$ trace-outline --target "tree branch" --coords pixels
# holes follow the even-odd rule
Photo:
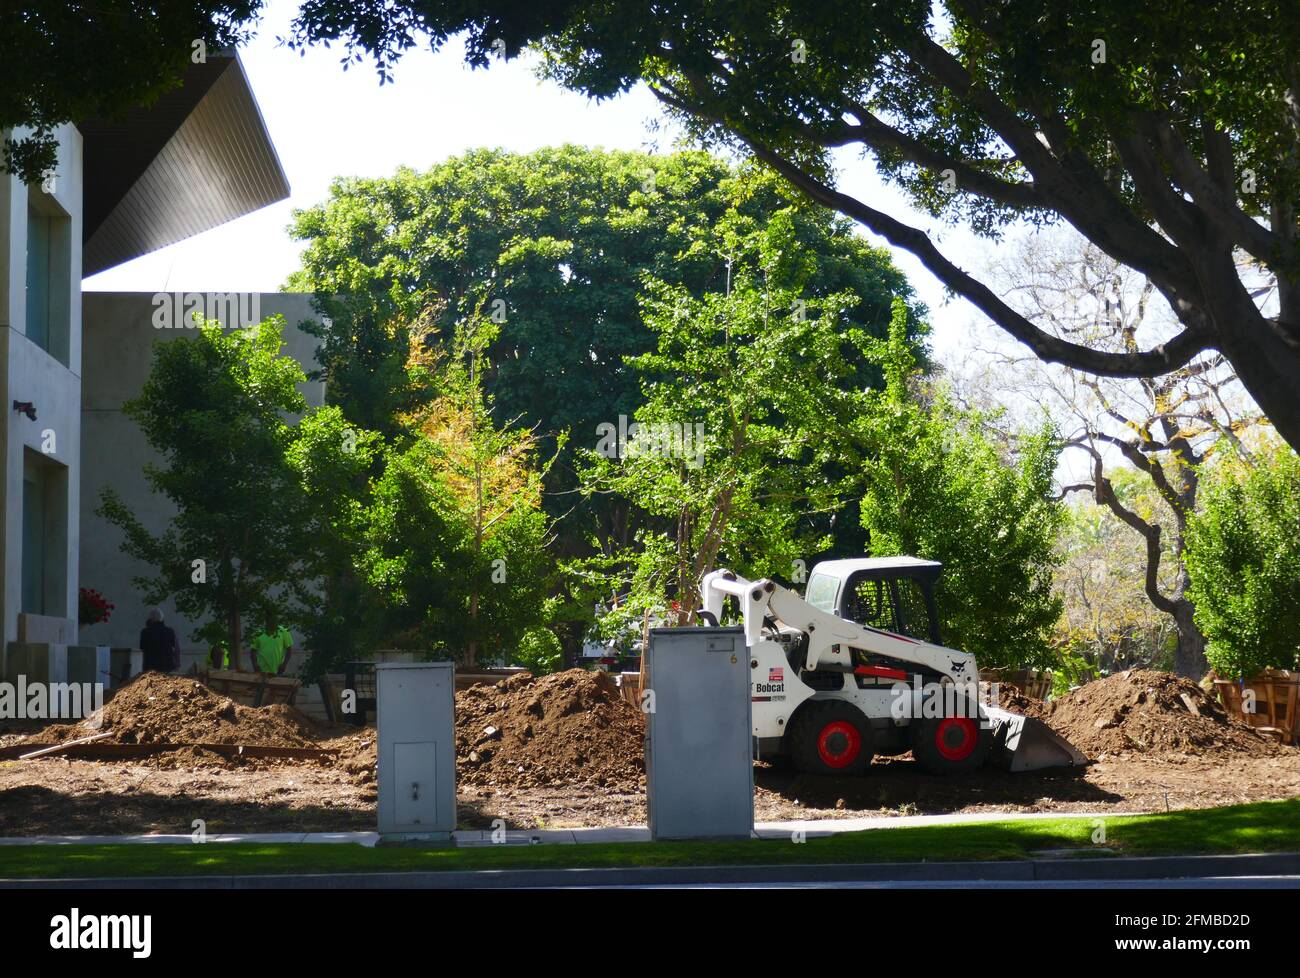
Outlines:
[[[860,141],[876,150],[891,149],[912,163],[939,172],[948,169],[952,170],[960,187],[1010,207],[1021,209],[1049,209],[1049,205],[1033,182],[1008,182],[955,157],[928,145],[915,137],[889,126],[863,106],[854,104],[849,109],[858,120],[858,125],[845,128]]]
[[[947,286],[968,299],[1003,329],[1032,350],[1042,360],[1060,363],[1097,375],[1131,377],[1156,376],[1182,367],[1208,346],[1205,340],[1188,328],[1173,339],[1148,351],[1136,353],[1110,353],[1065,341],[1038,328],[1005,303],[986,286],[946,258],[923,231],[904,224],[856,199],[831,188],[752,137],[743,137],[756,155],[814,199],[859,221],[894,244],[913,253]]]
[[[1217,131],[1206,134],[1207,154],[1220,174],[1217,180],[1201,165],[1178,130],[1165,118],[1145,117],[1139,123],[1158,146],[1162,155],[1168,162],[1175,181],[1234,243],[1262,261],[1288,264],[1286,253],[1291,250],[1288,242],[1252,218],[1238,207],[1235,196],[1228,193],[1222,184],[1224,177],[1228,180],[1227,186],[1232,187],[1231,158],[1224,148],[1215,146],[1223,135]],[[1290,262],[1294,262],[1296,256],[1290,255]]]
[[[1143,587],[1148,598],[1155,607],[1166,614],[1174,615],[1177,603],[1162,593],[1159,588],[1159,569],[1161,558],[1161,528],[1144,520],[1134,512],[1123,505],[1114,491],[1113,486],[1105,476],[1103,463],[1100,453],[1090,446],[1079,445],[1092,455],[1095,487],[1094,495],[1097,502],[1108,507],[1114,515],[1141,535],[1144,539],[1146,547],[1146,569]]]

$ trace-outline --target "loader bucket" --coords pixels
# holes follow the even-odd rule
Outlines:
[[[993,747],[989,757],[989,762],[1012,772],[1028,771],[1054,767],[1086,766],[1088,759],[1065,739],[1054,732],[1043,722],[1001,709],[986,707],[984,711],[991,724],[993,733]]]

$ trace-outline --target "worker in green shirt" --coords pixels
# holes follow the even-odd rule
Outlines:
[[[273,675],[283,675],[289,662],[293,646],[293,637],[287,628],[279,624],[274,614],[267,616],[267,628],[251,640],[254,669],[261,673]]]

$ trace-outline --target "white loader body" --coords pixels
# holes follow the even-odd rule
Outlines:
[[[1086,763],[1084,756],[1040,723],[979,702],[978,668],[974,656],[909,636],[850,621],[770,580],[749,581],[724,569],[707,574],[702,582],[703,612],[720,622],[728,596],[737,600],[750,659],[753,730],[757,756],[788,753],[806,757],[805,768],[831,774],[839,767],[861,769],[861,753],[898,754],[918,747],[918,735],[927,738],[914,753],[929,769],[942,773],[971,770],[990,752],[1012,770]],[[874,573],[923,569],[937,575],[938,565],[902,557],[888,562],[869,559],[820,563],[812,573],[826,588],[840,588],[823,605],[841,609],[844,588],[866,569]]]

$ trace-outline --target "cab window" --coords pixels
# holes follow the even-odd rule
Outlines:
[[[852,583],[844,604],[844,618],[874,628],[926,641],[930,640],[930,623],[923,589],[918,581],[906,578],[890,580],[860,580]]]
[[[834,614],[834,603],[838,585],[838,579],[828,575],[815,573],[809,578],[806,590],[805,599],[809,604],[826,613]]]

